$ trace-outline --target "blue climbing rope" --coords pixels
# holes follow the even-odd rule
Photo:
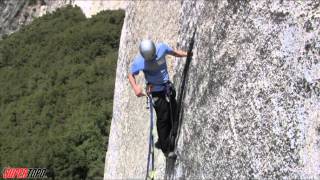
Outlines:
[[[153,108],[152,96],[150,95],[147,96],[148,103],[148,107],[150,111],[150,126],[149,143],[148,154],[147,163],[147,167],[146,180],[149,178],[153,180],[154,178],[155,171],[154,170],[154,144],[153,127],[153,122],[154,124],[153,117]],[[149,170],[150,162],[151,164],[151,173]]]

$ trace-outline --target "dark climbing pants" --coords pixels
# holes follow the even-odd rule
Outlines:
[[[166,98],[166,96],[164,92],[153,92],[152,95],[154,102],[154,107],[156,112],[157,118],[157,128],[159,140],[158,140],[161,146],[163,153],[166,153],[173,150],[174,148],[174,144],[175,138],[177,134],[178,125],[177,110],[177,102],[175,98],[175,90],[172,90],[172,94],[170,98],[170,103]]]

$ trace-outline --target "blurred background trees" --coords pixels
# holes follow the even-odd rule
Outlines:
[[[0,168],[7,167],[45,167],[51,170],[49,175],[57,179],[103,179],[104,161],[112,113],[113,93],[118,50],[121,30],[124,17],[124,11],[103,11],[87,20],[80,8],[69,6],[35,20],[29,25],[0,41]]]

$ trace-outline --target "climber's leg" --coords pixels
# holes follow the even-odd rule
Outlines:
[[[172,125],[172,127],[170,131],[169,141],[170,143],[170,151],[173,151],[175,148],[175,140],[177,136],[177,132],[179,124],[178,125],[177,110],[177,103],[175,99],[176,98],[171,98],[170,103],[170,114],[171,112],[170,118],[170,122]]]
[[[163,152],[163,153],[167,153],[169,150],[169,141],[168,141],[171,128],[171,124],[169,116],[170,116],[170,110],[168,104],[168,103],[165,98],[165,96],[158,96],[155,102],[154,103],[155,106],[154,107],[156,112],[157,118],[157,128],[160,146]]]

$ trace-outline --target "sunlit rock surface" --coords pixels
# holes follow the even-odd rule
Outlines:
[[[178,39],[178,25],[180,1],[148,1],[138,2],[128,4],[125,20],[123,27],[120,44],[119,55],[116,78],[113,113],[113,117],[109,139],[109,144],[106,159],[105,179],[125,179],[134,178],[143,179],[146,174],[147,162],[149,122],[149,110],[146,109],[146,98],[137,98],[130,87],[127,78],[129,68],[133,58],[137,55],[140,41],[144,38],[151,38],[158,42],[165,42],[171,46],[175,46]],[[155,165],[157,169],[156,177],[162,178],[165,166],[165,159],[161,152],[156,150],[156,158]],[[144,87],[144,79],[141,72],[137,80],[143,89]],[[167,58],[171,73],[172,71],[172,65],[173,58]]]
[[[243,179],[253,178],[258,179],[266,178],[270,179],[281,178],[293,179],[320,178],[320,67],[319,63],[320,55],[320,2],[316,0],[302,1],[274,0],[251,1],[247,0],[195,1],[171,1],[150,3],[137,2],[129,5],[122,33],[114,101],[114,111],[106,163],[105,179],[116,178],[144,178],[147,158],[148,126],[148,112],[145,108],[145,98],[135,98],[126,78],[129,65],[137,50],[140,39],[149,35],[157,41],[164,41],[173,46],[177,45],[182,49],[187,49],[193,31],[196,27],[194,54],[188,74],[182,111],[183,119],[177,152],[178,156],[173,173],[164,175],[165,163],[161,153],[157,152],[157,178],[220,179],[224,178]],[[170,66],[176,87],[180,87],[185,60],[177,57]],[[144,83],[140,76],[139,83]]]
[[[320,1],[273,1],[218,1],[214,2],[200,1],[193,3],[189,1],[184,1],[181,24],[182,28],[190,29],[197,26],[194,54],[185,91],[182,132],[179,144],[179,158],[176,177],[195,178],[233,178],[237,179],[248,178],[290,178],[320,178],[320,103],[319,99],[320,87],[319,80],[320,40],[319,36],[320,14]],[[190,32],[180,35],[180,41],[184,44]],[[175,69],[180,72],[183,67],[184,63],[178,63]],[[179,82],[181,73],[176,73],[175,82]],[[194,12],[186,9],[196,9]]]
[[[104,10],[108,9],[109,10],[126,9],[126,7],[129,2],[130,1],[120,0],[88,0],[90,1],[84,0],[73,0],[73,4],[79,6],[83,11],[87,17],[91,17],[91,16],[96,14],[101,11]]]

